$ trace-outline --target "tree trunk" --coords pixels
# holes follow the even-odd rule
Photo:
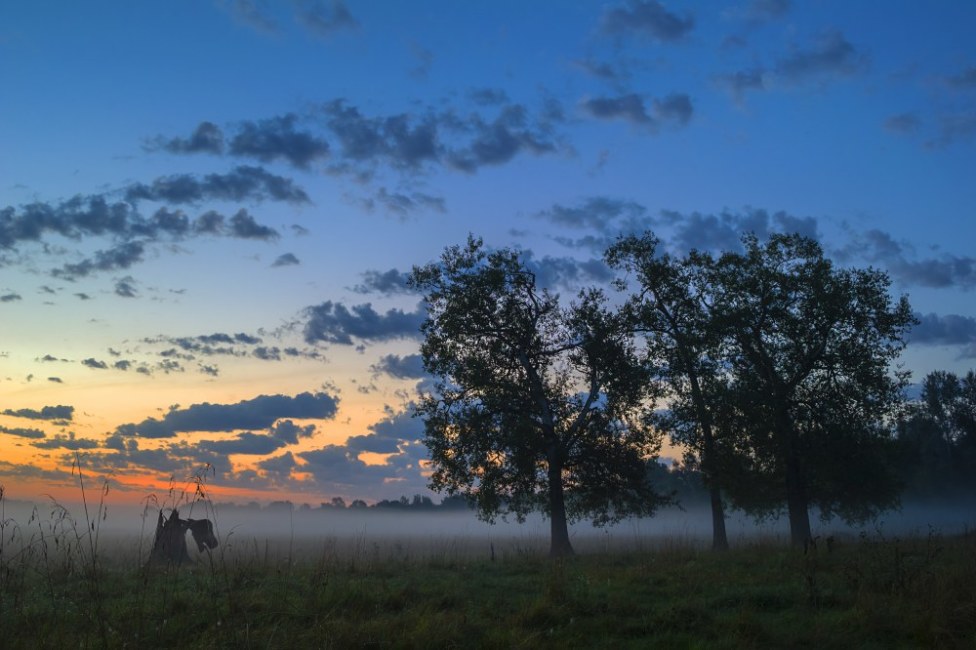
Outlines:
[[[712,549],[716,551],[725,551],[729,549],[725,521],[724,509],[719,488],[714,486],[709,488],[711,504],[711,508],[713,528],[713,540]]]
[[[573,555],[574,551],[569,538],[567,518],[566,513],[562,480],[562,464],[555,449],[549,451],[548,468],[548,489],[551,536],[550,557],[560,557]]]
[[[785,478],[787,503],[790,527],[791,541],[793,546],[804,547],[811,538],[811,531],[805,482],[802,469],[802,465],[796,445],[796,441],[791,420],[787,414],[782,414],[779,418],[779,427],[782,438],[785,464]]]

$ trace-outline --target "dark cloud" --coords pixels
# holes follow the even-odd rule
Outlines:
[[[31,443],[31,446],[40,449],[50,450],[55,449],[62,449],[74,451],[99,448],[100,444],[95,440],[80,438],[76,438],[75,433],[69,433],[68,435],[58,434],[50,438]]]
[[[813,46],[805,49],[797,48],[788,56],[780,60],[776,66],[777,73],[782,77],[793,82],[802,82],[814,77],[840,75],[845,76],[853,74],[864,68],[866,60],[839,31],[831,30],[821,35]]]
[[[388,211],[401,217],[405,217],[420,210],[424,210],[442,213],[446,211],[445,199],[417,192],[407,194],[396,192],[388,192],[385,187],[381,187],[375,194],[373,199],[368,200],[365,205],[369,209],[374,207],[377,202]]]
[[[280,235],[275,229],[258,224],[254,218],[244,209],[240,209],[230,220],[230,227],[229,232],[230,236],[242,239],[255,239],[267,241],[277,239]]]
[[[966,290],[976,288],[976,257],[962,257],[945,254],[938,258],[914,259],[914,251],[909,244],[894,240],[890,234],[876,229],[872,229],[854,237],[850,244],[837,252],[841,259],[855,257],[884,266],[896,281],[907,286],[918,286],[936,288],[958,287]]]
[[[915,315],[919,322],[911,331],[907,339],[909,343],[927,345],[960,345],[967,346],[961,357],[976,357],[976,318],[954,314],[940,315],[933,313]]]
[[[690,98],[685,94],[673,94],[660,99],[653,99],[650,112],[642,96],[632,93],[613,97],[597,97],[584,100],[581,105],[584,111],[593,117],[606,120],[619,119],[641,126],[649,127],[652,131],[666,123],[682,126],[688,123],[693,113],[693,108]]]
[[[292,113],[283,116],[252,122],[244,122],[231,140],[228,151],[234,156],[252,157],[265,162],[271,162],[278,159],[284,159],[294,166],[300,168],[308,168],[309,164],[315,160],[326,157],[329,152],[329,143],[308,132],[294,130],[298,117]]]
[[[464,172],[472,173],[483,166],[504,164],[522,152],[528,152],[536,155],[554,152],[557,147],[548,130],[548,125],[534,126],[529,124],[527,110],[522,105],[509,105],[502,108],[498,116],[489,122],[476,117],[472,118],[467,126],[473,131],[473,138],[467,146],[452,151],[448,156],[449,165]]]
[[[119,280],[115,284],[114,293],[120,297],[133,298],[138,296],[136,290],[134,278],[130,276]]]
[[[196,204],[210,200],[236,201],[268,199],[299,204],[311,202],[307,194],[290,179],[272,174],[260,167],[239,166],[227,174],[210,174],[200,177],[188,174],[175,175],[158,178],[149,185],[138,183],[129,186],[125,191],[126,200],[134,203],[143,200],[156,201],[174,204]]]
[[[354,458],[364,452],[384,454],[399,454],[414,445],[418,445],[423,435],[423,421],[412,417],[412,409],[396,412],[387,407],[385,418],[369,426],[369,433],[348,437],[341,456],[337,449],[330,450],[318,457],[312,457],[321,462],[341,462],[341,457]],[[395,467],[399,464],[395,460],[388,465]]]
[[[272,263],[271,267],[282,267],[286,266],[299,265],[300,263],[299,259],[292,253],[285,253],[276,258],[276,260]]]
[[[427,374],[424,369],[421,355],[417,354],[403,355],[389,354],[384,356],[375,364],[371,366],[372,372],[376,374],[386,374],[397,379],[420,379],[426,377]]]
[[[271,427],[269,434],[273,437],[287,444],[297,444],[299,439],[312,437],[317,430],[314,424],[302,426],[296,424],[290,420],[280,420]]]
[[[556,289],[560,288],[573,290],[584,284],[597,283],[607,283],[613,279],[614,274],[601,259],[580,260],[568,257],[561,257],[545,256],[539,259],[534,258],[531,251],[523,251],[523,261],[527,269],[534,274],[539,287],[544,288]]]
[[[607,10],[602,17],[601,28],[604,33],[610,35],[624,35],[635,34],[649,37],[662,42],[673,42],[681,39],[693,29],[695,23],[693,17],[687,13],[682,16],[667,11],[663,4],[654,0],[630,0],[623,5]]]
[[[694,249],[717,252],[741,249],[741,236],[749,232],[763,240],[772,232],[797,233],[817,240],[818,236],[816,219],[809,217],[796,217],[781,211],[771,214],[761,209],[748,209],[740,213],[725,211],[718,214],[702,214],[697,212],[686,214],[666,211],[662,213],[662,221],[671,225],[673,233],[669,243],[672,248],[682,252],[689,251]]]
[[[96,252],[94,258],[90,258],[78,263],[70,263],[52,271],[53,275],[71,280],[88,276],[95,273],[129,268],[133,265],[143,260],[145,249],[144,243],[137,241],[120,243],[113,248]]]
[[[414,293],[407,285],[408,273],[392,268],[384,272],[372,270],[365,271],[362,275],[364,279],[363,283],[352,287],[351,290],[361,294],[376,293],[388,295]]]
[[[469,96],[473,102],[479,105],[484,106],[502,105],[508,103],[509,99],[507,94],[504,90],[496,88],[482,88],[469,91]]]
[[[635,202],[615,199],[602,196],[585,198],[578,206],[570,207],[557,204],[548,209],[538,212],[535,216],[552,222],[560,226],[575,228],[587,228],[603,233],[620,233],[620,223],[624,221],[637,221],[645,217],[647,208]]]
[[[81,364],[87,367],[94,369],[108,369],[108,365],[106,362],[94,359],[95,358],[87,358],[83,360],[82,359]]]
[[[342,29],[350,29],[358,27],[358,23],[351,13],[343,0],[293,0],[297,21],[314,34],[325,37],[331,36],[335,32]]]
[[[436,119],[431,113],[415,119],[405,113],[384,117],[366,117],[355,107],[340,99],[328,102],[322,108],[327,127],[339,139],[342,157],[354,161],[383,160],[395,168],[406,169],[418,169],[422,164],[438,159],[439,151]]]
[[[277,438],[267,435],[257,434],[250,432],[242,432],[232,439],[228,440],[200,440],[195,444],[201,448],[222,455],[238,454],[251,455],[268,455],[285,446],[285,442]]]
[[[4,426],[0,426],[0,433],[1,433],[29,439],[41,439],[46,437],[46,434],[41,430],[30,428],[9,428]]]
[[[342,304],[328,301],[317,306],[309,307],[306,311],[308,318],[304,330],[304,337],[307,343],[323,342],[346,345],[353,345],[353,338],[363,342],[385,341],[401,338],[416,338],[420,336],[419,328],[427,315],[421,304],[414,312],[405,312],[397,308],[390,309],[384,314],[377,313],[369,303],[353,306],[351,309]]]
[[[5,303],[13,302],[22,300],[22,296],[15,292],[12,292],[0,295],[0,302]]]
[[[66,405],[59,405],[55,406],[44,406],[40,410],[28,409],[6,409],[1,413],[4,415],[29,419],[40,420],[57,420],[70,421],[73,419],[74,407]]]
[[[224,136],[222,130],[212,122],[204,121],[199,124],[189,138],[174,138],[170,139],[158,138],[147,147],[151,150],[160,149],[177,154],[196,153],[222,154],[224,150]]]
[[[142,422],[122,425],[116,430],[123,435],[153,438],[165,438],[188,432],[226,432],[269,428],[278,420],[284,418],[311,419],[329,419],[334,417],[337,411],[338,399],[325,393],[311,393],[305,392],[292,397],[284,395],[263,395],[234,404],[215,404],[207,403],[195,404],[183,409],[174,407],[162,419],[148,418]]]

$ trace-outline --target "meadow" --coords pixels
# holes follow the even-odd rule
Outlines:
[[[976,533],[929,530],[894,536],[880,528],[821,539],[814,550],[791,549],[780,535],[739,536],[729,553],[712,553],[700,536],[673,534],[651,538],[641,534],[577,537],[577,556],[558,561],[545,557],[546,538],[516,533],[516,528],[488,539],[471,534],[457,535],[401,520],[379,533],[379,525],[344,535],[282,533],[275,536],[246,535],[242,527],[224,528],[216,550],[196,555],[191,566],[146,566],[155,518],[147,516],[137,533],[112,531],[101,508],[77,519],[65,509],[54,508],[19,519],[3,517],[0,534],[0,648],[116,648],[133,647],[236,648],[353,647],[404,648],[738,648],[742,647],[933,648],[976,648]]]

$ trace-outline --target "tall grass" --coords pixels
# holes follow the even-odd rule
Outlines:
[[[4,490],[0,486],[0,648],[124,647],[499,647],[714,648],[767,647],[963,648],[976,645],[976,535],[941,536],[937,531],[901,539],[876,533],[841,539],[828,551],[824,543],[806,553],[789,548],[782,540],[758,539],[743,542],[727,554],[714,554],[685,539],[670,539],[621,554],[608,544],[582,556],[556,561],[545,558],[545,544],[493,539],[493,550],[472,547],[460,539],[393,539],[382,543],[365,534],[300,542],[286,535],[278,542],[221,532],[219,547],[183,567],[146,565],[158,508],[182,507],[220,521],[207,498],[205,474],[146,502],[141,540],[121,540],[100,534],[106,487],[81,521],[53,502],[47,516],[36,510],[25,524],[6,517]]]

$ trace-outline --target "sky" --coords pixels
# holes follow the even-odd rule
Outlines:
[[[10,499],[77,497],[79,466],[89,487],[109,480],[111,500],[134,503],[204,474],[212,494],[223,500],[322,503],[336,496],[371,501],[426,492],[422,425],[409,411],[426,378],[418,355],[424,304],[405,284],[406,274],[473,234],[492,247],[518,247],[541,282],[568,300],[583,286],[606,285],[613,276],[600,258],[618,235],[653,230],[672,252],[736,250],[742,233],[798,232],[817,238],[837,265],[883,268],[920,318],[900,363],[917,382],[931,370],[968,371],[976,359],[976,43],[976,3],[961,0],[934,3],[762,0],[720,2],[588,1],[172,0],[164,3],[43,1],[0,4],[0,481]]]

